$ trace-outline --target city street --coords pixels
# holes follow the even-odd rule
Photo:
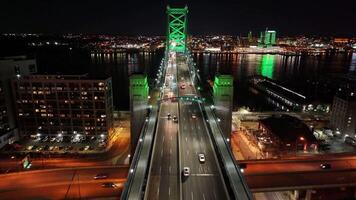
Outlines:
[[[110,150],[104,153],[88,154],[83,155],[77,154],[69,154],[65,155],[57,154],[50,154],[46,153],[37,155],[35,157],[31,157],[32,164],[31,169],[48,169],[55,168],[78,167],[94,166],[107,165],[128,165],[128,160],[130,136],[130,129],[128,121],[121,121],[115,128],[115,137],[112,144]],[[1,172],[5,173],[12,172],[16,172],[23,169],[21,167],[21,161],[25,156],[15,156],[13,159],[9,156],[1,158],[0,166]]]
[[[128,171],[128,167],[94,167],[95,168],[61,169],[47,170],[8,174],[4,175],[0,175],[1,180],[0,185],[0,195],[2,200],[43,199],[71,199],[78,198],[76,199],[111,197],[114,199],[119,199]],[[94,180],[93,177],[100,173],[105,173],[109,176],[106,179]],[[102,187],[102,183],[111,182],[116,184],[116,188],[106,188]]]

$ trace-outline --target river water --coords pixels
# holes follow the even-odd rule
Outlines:
[[[316,88],[315,84],[329,74],[339,73],[346,74],[352,74],[356,73],[356,53],[342,54],[328,54],[317,56],[291,56],[263,54],[219,54],[197,53],[194,57],[201,74],[208,79],[213,79],[214,75],[218,73],[223,74],[231,74],[234,78],[234,105],[235,109],[243,106],[248,107],[252,110],[264,111],[271,110],[276,110],[276,108],[266,102],[262,95],[256,95],[249,92],[247,83],[248,77],[255,75],[262,75],[275,80],[288,87],[313,99],[331,102],[333,96],[325,92],[324,96],[319,94],[316,90],[321,90],[321,87]],[[37,53],[38,73],[76,74],[85,73],[100,77],[112,77],[113,81],[114,107],[119,110],[129,110],[129,75],[136,73],[147,73],[150,79],[154,78],[154,74],[163,56],[163,51],[147,52],[130,52],[110,54],[91,54],[85,51],[74,50],[70,51],[56,50],[45,50]]]
[[[356,53],[333,54],[329,54],[314,56],[293,56],[262,54],[217,54],[197,53],[194,56],[202,76],[212,79],[217,74],[231,74],[234,78],[234,104],[235,110],[239,107],[248,107],[252,110],[259,111],[270,111],[278,109],[268,103],[262,94],[258,95],[249,92],[247,81],[250,76],[257,75],[261,75],[270,78],[287,87],[305,96],[312,101],[319,101],[323,103],[332,103],[333,91],[330,90],[330,84],[333,80],[328,77],[333,74],[356,74]]]

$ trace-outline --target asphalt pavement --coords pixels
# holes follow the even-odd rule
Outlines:
[[[187,178],[183,178],[182,189],[183,199],[188,199],[192,200],[197,199],[229,199],[224,181],[223,181],[216,156],[201,111],[197,102],[193,102],[182,100],[179,101],[180,122],[180,131],[181,167],[189,167],[191,175]],[[184,61],[177,64],[178,70],[178,74],[179,86],[184,84],[186,88],[180,87],[179,92],[179,96],[193,96],[197,95],[196,91],[190,77],[187,65]],[[198,156],[201,153],[205,155],[205,162],[200,162]],[[194,114],[197,118],[192,118]]]
[[[153,154],[147,187],[146,198],[149,199],[180,199],[178,156],[178,123],[173,122],[173,116],[178,116],[178,102],[166,100],[161,102],[157,127],[156,132],[155,141],[153,149]],[[162,96],[167,99],[177,95],[177,90],[174,83],[176,79],[176,66],[174,62],[170,62],[166,70],[165,87]]]

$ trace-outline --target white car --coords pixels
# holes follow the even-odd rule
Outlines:
[[[177,123],[178,121],[177,115],[176,117],[174,114],[173,118],[173,122]]]
[[[194,119],[198,118],[197,117],[195,113],[192,113],[191,117]]]
[[[205,155],[204,154],[200,154],[198,155],[199,159],[199,162],[204,163],[205,161]]]
[[[188,167],[184,167],[183,170],[183,176],[188,177],[190,174],[190,168]]]

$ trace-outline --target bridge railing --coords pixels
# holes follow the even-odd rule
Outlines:
[[[148,173],[149,165],[151,157],[152,145],[154,138],[155,128],[157,120],[157,114],[158,112],[157,105],[153,105],[149,118],[141,132],[140,138],[136,148],[134,156],[131,164],[129,173],[125,187],[123,192],[121,196],[121,200],[136,200],[141,199],[144,193],[146,181]]]
[[[137,144],[134,155],[132,159],[128,176],[123,192],[120,199],[123,200],[136,200],[143,199],[145,193],[147,180],[149,172],[152,154],[152,150],[155,136],[155,132],[157,124],[158,113],[160,104],[160,100],[158,100],[157,103],[153,104],[152,105],[151,111],[148,119],[145,123],[141,131],[138,144]],[[155,83],[155,88],[159,90],[164,84],[165,75],[166,71],[166,67],[164,67],[162,73],[164,74],[160,78],[159,83]],[[167,66],[167,56],[168,54],[166,50],[164,59],[162,59],[161,66]],[[159,92],[158,99],[162,98],[161,97],[161,92]]]
[[[240,200],[248,200],[253,199],[251,193],[241,172],[239,168],[229,147],[230,146],[224,138],[222,131],[218,123],[217,117],[216,117],[214,112],[211,109],[209,105],[204,106],[204,110],[206,114],[206,118],[208,123],[210,127],[211,133],[213,137],[213,141],[215,145],[224,168],[223,170],[226,174],[232,190],[236,199]]]

